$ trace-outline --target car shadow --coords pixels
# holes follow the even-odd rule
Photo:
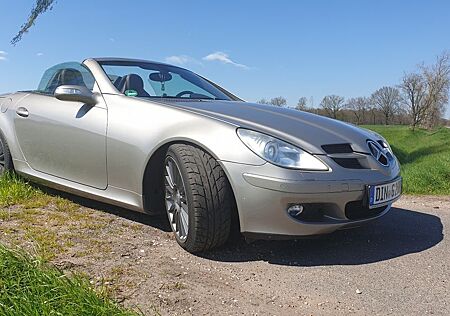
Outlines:
[[[414,211],[394,207],[388,214],[373,222],[357,228],[340,231],[314,239],[305,239],[286,241],[258,241],[249,244],[242,241],[234,246],[229,246],[221,250],[201,255],[203,258],[225,262],[265,261],[272,264],[305,267],[335,265],[357,265],[373,263],[391,259],[409,254],[421,252],[434,246],[443,240],[443,226],[439,217]]]
[[[158,215],[151,215],[135,211],[89,199],[51,188],[32,183],[31,184],[47,194],[61,197],[84,207],[114,215],[131,221],[156,228],[165,232],[170,232],[171,230],[166,214]]]
[[[296,240],[270,241],[261,240],[249,243],[242,238],[218,250],[197,255],[205,259],[223,262],[240,262],[265,261],[271,264],[306,267],[336,265],[358,265],[379,262],[426,250],[433,247],[443,240],[443,226],[439,217],[433,215],[400,208],[392,208],[390,212],[373,222],[357,228],[338,231],[334,233],[313,238],[305,238]],[[129,210],[45,187],[39,187],[44,191],[52,195],[57,195],[85,207],[111,214],[167,232],[171,231],[166,215],[155,216]],[[178,247],[174,239],[174,247]]]

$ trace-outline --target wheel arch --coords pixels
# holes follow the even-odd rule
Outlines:
[[[12,158],[10,149],[9,144],[1,128],[0,129],[0,146],[2,146],[2,152],[4,159],[4,163],[5,171],[13,171],[13,173],[15,169],[14,167],[14,163]]]
[[[2,116],[0,119],[0,136],[3,140],[5,142],[4,146],[7,146],[9,152],[11,163],[12,170],[15,170],[13,161],[15,156],[15,152],[17,152],[19,148],[18,149],[18,144],[14,142],[15,135],[14,133],[14,129],[11,123],[9,122],[7,117]]]
[[[227,178],[231,191],[233,204],[232,215],[232,230],[236,229],[240,232],[239,212],[237,204],[232,181],[230,181],[230,175],[228,171],[214,152],[205,145],[191,139],[182,138],[178,139],[171,139],[161,144],[152,152],[147,161],[142,181],[142,188],[143,206],[144,212],[151,214],[161,214],[165,212],[163,182],[163,165],[166,154],[169,147],[174,144],[184,144],[193,146],[201,149],[216,159],[222,168]]]

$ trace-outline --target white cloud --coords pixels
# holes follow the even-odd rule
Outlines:
[[[7,52],[0,50],[0,61],[1,61],[7,60],[7,56],[6,58]]]
[[[203,56],[203,60],[210,61],[218,61],[227,64],[233,65],[240,68],[245,69],[251,69],[248,66],[243,64],[237,63],[230,59],[229,55],[223,52],[218,51],[213,53],[212,53],[204,57]]]
[[[35,55],[39,57],[40,57],[44,55],[44,53],[40,52],[39,52]]]
[[[200,66],[204,66],[203,65],[201,62],[194,58],[190,56],[186,55],[172,55],[174,56],[169,56],[165,58],[165,62],[171,64],[180,65],[191,64],[195,64]]]
[[[174,64],[183,65],[189,62],[192,59],[188,56],[184,55],[178,55],[180,56],[173,55],[175,56],[170,56],[165,58],[165,61],[168,63]]]

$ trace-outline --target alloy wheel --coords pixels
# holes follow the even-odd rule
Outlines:
[[[175,160],[170,156],[166,158],[164,175],[165,183],[165,196],[166,208],[170,224],[174,233],[181,242],[185,242],[187,238],[189,229],[189,221],[188,204],[185,187],[180,170]]]

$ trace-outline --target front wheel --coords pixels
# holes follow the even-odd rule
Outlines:
[[[169,147],[164,164],[165,203],[170,225],[178,243],[185,249],[191,253],[206,251],[220,246],[226,242],[230,234],[231,218],[233,204],[231,188],[223,170],[215,159],[199,148],[184,144],[176,144]]]

